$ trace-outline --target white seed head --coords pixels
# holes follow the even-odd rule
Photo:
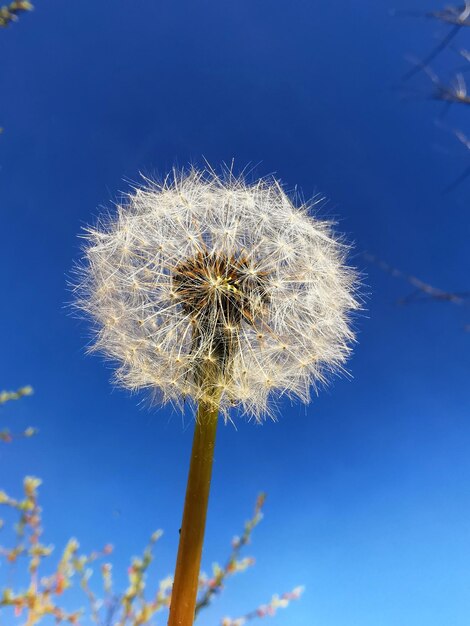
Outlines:
[[[77,305],[91,316],[97,333],[92,347],[118,363],[115,378],[118,383],[131,390],[150,389],[155,400],[180,404],[185,400],[212,402],[216,396],[225,417],[233,405],[257,419],[272,412],[274,398],[285,395],[309,402],[311,390],[326,382],[329,374],[342,368],[354,339],[350,324],[350,312],[357,308],[355,272],[345,264],[347,248],[333,236],[330,224],[311,216],[312,203],[295,206],[276,179],[263,179],[251,184],[229,172],[219,177],[214,172],[193,170],[175,173],[162,183],[145,180],[145,186],[135,189],[113,214],[86,231],[83,263],[78,267]]]

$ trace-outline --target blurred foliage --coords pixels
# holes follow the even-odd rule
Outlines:
[[[264,493],[260,493],[256,501],[253,517],[245,523],[244,531],[241,537],[235,536],[232,541],[232,551],[224,567],[220,567],[217,563],[213,565],[213,574],[210,579],[202,578],[205,589],[200,595],[196,604],[196,617],[201,609],[209,605],[212,599],[222,588],[227,577],[237,572],[243,571],[248,567],[254,565],[254,559],[249,557],[239,560],[241,549],[249,543],[253,529],[257,526],[262,519],[262,509],[266,497]]]
[[[0,391],[0,405],[12,400],[17,400],[25,396],[33,395],[33,390],[31,386],[25,386],[20,388],[16,391]]]
[[[0,556],[10,565],[17,563],[22,557],[26,558],[29,583],[25,590],[15,591],[11,586],[3,589],[0,595],[0,608],[12,607],[14,617],[22,619],[25,626],[34,626],[47,616],[51,616],[59,623],[79,624],[81,618],[89,618],[100,626],[139,626],[150,623],[155,613],[169,607],[171,599],[172,577],[166,577],[158,583],[154,592],[147,599],[147,571],[153,559],[153,547],[162,534],[159,529],[152,536],[141,557],[133,558],[128,571],[128,586],[124,593],[119,594],[114,591],[112,576],[112,563],[105,561],[100,564],[101,588],[100,594],[90,586],[90,579],[93,572],[90,566],[99,559],[104,559],[112,553],[113,548],[109,543],[100,551],[85,555],[79,554],[79,544],[76,539],[71,539],[63,551],[55,571],[45,576],[40,576],[40,567],[43,561],[52,555],[53,547],[42,542],[42,520],[37,491],[42,481],[34,477],[25,477],[24,482],[24,497],[16,500],[0,490],[0,504],[16,511],[19,517],[16,527],[16,541],[12,547],[0,546]],[[199,584],[199,595],[196,617],[200,610],[208,606],[216,594],[221,592],[227,578],[246,569],[255,563],[252,557],[239,558],[240,550],[249,543],[252,531],[262,518],[261,508],[264,502],[264,494],[258,496],[253,517],[245,523],[243,535],[233,539],[231,553],[224,568],[214,563],[211,577],[201,574]],[[302,587],[298,587],[291,592],[273,596],[269,603],[259,607],[236,619],[226,617],[221,620],[222,626],[241,626],[251,619],[274,615],[279,608],[286,608],[291,600],[298,599],[303,591]],[[65,591],[73,585],[74,579],[78,581],[88,600],[88,608],[68,611],[61,607],[61,599]]]
[[[148,569],[152,562],[155,543],[160,539],[163,531],[157,530],[152,535],[141,557],[133,558],[127,571],[128,583],[124,592],[119,593],[114,590],[111,563],[107,559],[114,549],[109,543],[101,550],[87,555],[79,553],[79,542],[71,538],[63,550],[56,567],[43,574],[43,569],[52,562],[54,547],[43,542],[42,511],[37,500],[41,479],[29,476],[23,480],[24,497],[17,499],[0,490],[0,504],[9,516],[12,512],[17,518],[12,546],[0,546],[0,558],[11,572],[11,568],[23,562],[25,571],[21,570],[22,586],[17,590],[12,583],[0,590],[0,614],[8,610],[15,622],[27,626],[33,626],[50,617],[57,623],[82,624],[93,622],[99,626],[141,626],[151,623],[156,613],[170,607],[173,578],[169,576],[154,584],[153,591],[148,592]],[[223,567],[216,563],[212,567],[212,575],[200,574],[196,617],[223,589],[228,578],[253,566],[255,562],[252,557],[242,557],[240,551],[250,543],[253,530],[262,519],[265,494],[260,494],[257,498],[253,515],[245,524],[242,535],[233,538],[229,555]],[[304,588],[298,587],[293,591],[272,597],[270,601],[235,619],[225,617],[219,622],[223,626],[242,626],[250,620],[274,615],[279,608],[286,608],[291,601],[299,598]],[[70,602],[65,592],[77,581],[87,600],[87,608],[64,609]],[[24,387],[15,392],[1,392],[0,397],[2,403],[32,394],[32,387]],[[93,571],[92,567],[99,560],[100,582],[92,585],[90,581]],[[0,529],[5,526],[4,521],[0,519]]]
[[[33,394],[33,390],[31,386],[25,386],[15,391],[0,391],[0,405],[4,404],[9,401],[16,400]],[[37,429],[30,426],[21,432],[13,433],[7,428],[0,429],[0,442],[10,443],[15,438],[24,437],[28,438],[36,434],[37,434]]]
[[[30,11],[34,8],[32,4],[25,0],[15,0],[9,4],[0,7],[0,27],[4,27],[8,26],[12,22],[18,20],[18,14],[26,11]]]

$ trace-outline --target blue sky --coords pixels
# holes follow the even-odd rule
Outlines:
[[[240,169],[250,163],[256,176],[275,172],[290,189],[298,186],[306,197],[321,191],[329,200],[322,210],[356,244],[352,260],[364,274],[367,310],[357,321],[359,343],[349,365],[353,380],[338,379],[309,406],[282,404],[278,422],[258,426],[240,419],[219,430],[203,568],[226,555],[231,537],[239,531],[261,489],[267,492],[266,515],[248,552],[257,556],[257,567],[234,580],[200,620],[201,626],[216,624],[219,615],[237,616],[299,583],[307,586],[303,599],[272,620],[273,626],[394,626],[398,624],[467,626],[470,609],[470,456],[468,333],[462,327],[470,321],[468,308],[436,303],[396,306],[409,287],[365,263],[360,253],[367,249],[395,266],[447,290],[468,290],[469,180],[448,196],[440,192],[467,165],[465,149],[434,124],[440,105],[429,100],[430,82],[420,76],[407,87],[405,100],[394,87],[407,68],[406,53],[423,56],[446,30],[431,21],[391,18],[389,8],[430,8],[423,0],[316,2],[305,0],[210,1],[65,3],[37,1],[36,10],[0,33],[0,124],[6,130],[0,138],[0,267],[2,284],[0,386],[9,389],[32,383],[36,395],[0,409],[0,422],[18,430],[32,423],[40,429],[38,437],[0,448],[1,488],[18,495],[24,474],[40,475],[46,539],[59,548],[74,535],[86,551],[113,542],[116,581],[123,586],[128,559],[141,551],[153,529],[164,528],[152,575],[162,578],[173,570],[192,432],[191,417],[142,406],[141,399],[110,387],[110,366],[84,354],[88,327],[71,316],[66,278],[79,254],[78,232],[140,176],[164,173],[175,164],[234,161]],[[447,123],[466,130],[466,111],[451,110]],[[461,63],[450,50],[433,65],[437,70]],[[456,43],[469,46],[462,31]]]

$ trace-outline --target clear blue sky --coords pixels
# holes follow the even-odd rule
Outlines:
[[[111,388],[109,366],[84,353],[88,328],[69,315],[66,277],[79,253],[78,231],[143,173],[164,173],[175,164],[234,161],[241,168],[252,163],[258,176],[274,172],[290,187],[298,185],[306,197],[320,190],[330,199],[322,215],[336,218],[349,239],[356,242],[356,265],[366,273],[367,311],[358,321],[359,343],[350,365],[353,380],[338,380],[309,406],[282,404],[278,422],[257,426],[239,419],[219,431],[203,567],[224,556],[231,538],[250,514],[257,492],[267,491],[266,518],[256,532],[251,550],[258,562],[253,570],[235,579],[199,623],[214,626],[218,616],[243,614],[271,596],[300,584],[307,585],[303,599],[272,620],[272,625],[309,626],[468,626],[470,610],[470,495],[469,334],[462,331],[470,310],[437,303],[397,307],[396,300],[409,292],[408,286],[365,264],[358,253],[367,249],[400,268],[448,290],[469,289],[469,180],[447,197],[440,190],[467,164],[465,149],[434,124],[440,106],[426,99],[430,86],[423,78],[413,82],[413,97],[404,103],[393,88],[406,68],[405,53],[425,54],[446,29],[431,22],[391,18],[389,8],[430,8],[423,0],[316,2],[309,0],[172,1],[147,0],[82,3],[37,0],[36,10],[0,33],[0,125],[6,129],[0,140],[1,388],[32,384],[36,395],[0,409],[0,422],[16,429],[32,424],[41,429],[38,437],[0,448],[1,487],[18,495],[24,474],[41,476],[46,538],[60,549],[70,535],[79,538],[84,551],[114,543],[116,580],[123,586],[128,557],[140,552],[154,528],[164,528],[153,573],[161,578],[173,570],[192,432],[191,417],[141,406],[139,398]],[[468,113],[455,110],[447,121],[468,129]],[[468,46],[468,34],[460,33],[460,44]]]

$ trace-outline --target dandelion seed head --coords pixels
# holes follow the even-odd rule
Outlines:
[[[94,323],[95,336],[92,347],[117,363],[115,378],[120,385],[132,390],[149,389],[156,401],[181,405],[184,400],[218,402],[225,417],[231,407],[238,406],[243,412],[258,419],[271,413],[275,397],[286,396],[309,403],[311,390],[326,383],[333,372],[341,371],[355,341],[349,316],[358,306],[355,272],[345,264],[347,249],[334,235],[330,224],[311,215],[312,202],[296,206],[276,179],[263,179],[251,184],[229,172],[219,177],[212,171],[191,170],[176,173],[161,183],[146,180],[144,185],[133,190],[117,208],[115,214],[99,221],[96,227],[86,229],[83,261],[78,268],[78,307],[88,313]]]

